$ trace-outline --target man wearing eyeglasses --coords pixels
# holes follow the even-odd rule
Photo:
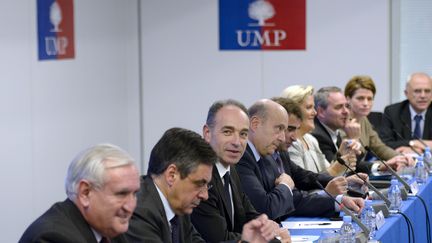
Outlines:
[[[217,159],[216,154],[205,140],[198,134],[192,131],[180,128],[172,128],[167,130],[151,151],[148,171],[146,176],[141,177],[141,188],[137,195],[137,206],[130,221],[127,237],[130,242],[190,243],[205,242],[192,224],[189,216],[200,203],[208,199],[209,182],[212,176],[212,169]],[[266,216],[262,216],[243,226],[244,235],[240,239],[251,242],[266,242],[272,236],[273,232],[271,228],[265,228]]]
[[[259,216],[241,187],[240,180],[234,166],[240,159],[246,148],[249,126],[249,121],[246,108],[240,102],[233,100],[216,101],[210,108],[208,112],[206,123],[203,128],[203,134],[204,138],[210,145],[216,153],[218,157],[218,161],[213,168],[213,175],[211,183],[213,187],[209,192],[209,199],[198,206],[193,212],[191,217],[193,224],[207,242],[218,242],[230,240],[235,240],[237,241],[241,239],[242,229],[247,222]],[[275,237],[283,242],[290,242],[289,231],[280,228],[276,222],[267,219],[263,221],[263,227],[267,228]]]
[[[164,133],[151,152],[147,174],[141,178],[141,188],[137,195],[137,206],[131,219],[127,235],[130,242],[171,242],[175,243],[186,242],[204,242],[200,236],[193,227],[188,216],[199,203],[208,198],[207,188],[211,178],[212,167],[216,160],[214,152],[199,135],[189,130],[178,128],[171,128]]]
[[[420,141],[421,138],[427,146],[432,147],[432,130],[430,124],[432,121],[432,79],[427,73],[413,73],[409,78],[406,84],[405,94],[407,99],[401,102],[387,106],[384,111],[380,133],[380,136],[385,143],[399,152],[413,153],[412,148],[421,154],[426,146]]]

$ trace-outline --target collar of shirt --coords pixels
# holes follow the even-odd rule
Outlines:
[[[417,114],[421,115],[423,117],[422,121],[423,120],[425,119],[426,111],[425,109],[423,112],[419,113],[417,113],[411,105],[410,103],[409,108],[411,117],[411,121],[415,121],[414,118]]]
[[[230,166],[227,167],[229,168],[225,168],[219,161],[216,163],[216,167],[218,171],[220,178],[224,178],[222,177],[227,173],[225,172],[230,172]]]
[[[334,131],[328,127],[328,126],[323,123],[321,123],[323,126],[327,131],[330,135],[332,140],[336,147],[337,147],[337,137],[339,133],[339,130]]]
[[[96,239],[96,242],[100,242],[102,238],[101,234],[98,233],[95,229],[91,228],[92,231]]]
[[[248,142],[247,142],[250,147],[257,162],[259,161],[261,157],[258,152],[254,145],[253,144],[253,143],[248,140]]]
[[[164,195],[160,190],[156,184],[155,185],[157,190],[163,204],[164,210],[166,214],[167,219],[168,223],[175,215],[175,214],[171,208],[168,201]]]

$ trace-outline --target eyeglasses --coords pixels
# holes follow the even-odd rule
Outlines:
[[[213,184],[209,184],[207,181],[203,180],[194,180],[189,177],[185,177],[188,178],[200,193],[208,191],[213,187]]]

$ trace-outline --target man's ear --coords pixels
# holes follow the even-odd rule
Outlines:
[[[256,132],[257,129],[260,124],[261,120],[256,116],[254,116],[250,118],[250,125],[249,129],[253,132]]]
[[[406,89],[404,91],[405,96],[408,97],[408,93]]]
[[[179,176],[178,169],[177,171],[177,166],[173,163],[171,163],[164,172],[164,177],[166,182],[168,186],[169,187],[173,186],[176,180],[180,179]]]
[[[206,123],[203,127],[203,137],[206,142],[209,143],[211,138],[211,135],[209,126]]]
[[[84,208],[85,208],[89,207],[90,201],[90,196],[92,189],[92,187],[89,181],[85,180],[81,180],[78,185],[77,194],[77,199]]]

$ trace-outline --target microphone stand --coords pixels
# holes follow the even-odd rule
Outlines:
[[[341,203],[336,200],[321,184],[315,177],[314,180],[321,190],[323,190],[335,203],[339,205],[340,209],[346,214],[350,216],[351,216],[352,220],[358,224],[358,225],[363,231],[366,236],[369,236],[370,232],[370,231],[358,218],[358,217],[353,214],[353,212],[347,208]]]
[[[373,154],[387,169],[398,181],[402,183],[407,191],[411,191],[411,189],[408,183],[399,176],[390,166],[386,164],[386,162],[381,159],[374,151],[367,146],[364,146],[365,149],[369,152]]]
[[[422,138],[420,138],[415,134],[412,132],[411,133],[411,129],[403,120],[402,123],[405,127],[407,129],[410,131],[411,137],[412,137],[420,142],[423,146],[428,147],[428,145],[424,142]],[[411,148],[411,145],[410,146]]]
[[[389,199],[383,195],[380,191],[369,182],[363,178],[359,176],[357,172],[356,172],[346,164],[345,160],[338,156],[337,159],[338,162],[343,165],[354,174],[359,178],[370,188],[384,201],[387,206],[388,207],[389,207],[391,203]]]

